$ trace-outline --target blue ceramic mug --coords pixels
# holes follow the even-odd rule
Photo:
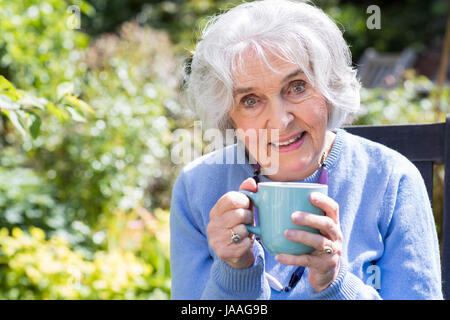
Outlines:
[[[258,217],[259,223],[255,226],[247,226],[248,231],[255,234],[260,237],[266,249],[272,254],[284,253],[297,255],[306,254],[312,252],[314,248],[300,243],[291,241],[286,238],[284,234],[285,230],[290,229],[304,230],[315,233],[319,233],[318,229],[314,229],[304,226],[299,226],[293,223],[290,216],[296,211],[300,211],[322,215],[325,213],[310,202],[310,194],[313,192],[320,192],[328,195],[328,186],[323,184],[305,183],[283,182],[263,182],[258,184],[258,190],[256,193],[244,190],[238,191],[248,196],[258,210]]]

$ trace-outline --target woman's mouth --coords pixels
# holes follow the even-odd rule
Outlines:
[[[272,142],[270,143],[272,147],[276,148],[279,152],[287,152],[298,149],[302,144],[304,140],[305,134],[306,136],[306,131],[304,131],[293,137],[288,140],[281,142]]]

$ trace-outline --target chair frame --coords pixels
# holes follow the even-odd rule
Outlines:
[[[444,177],[443,212],[441,233],[440,242],[441,240],[442,284],[443,294],[445,299],[450,299],[450,113],[446,118],[446,122],[441,123],[423,124],[393,125],[361,126],[351,126],[343,128],[347,131],[353,134],[361,136],[373,141],[378,142],[399,152],[405,156],[417,166],[423,176],[431,202],[433,198],[433,164],[444,164],[445,175]]]

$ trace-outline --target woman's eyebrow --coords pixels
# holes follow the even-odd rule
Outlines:
[[[233,97],[237,96],[235,95],[244,94],[250,92],[254,90],[254,87],[247,87],[243,88],[237,88],[233,89]],[[299,69],[292,72],[282,79],[281,83],[283,83],[290,79],[299,75],[303,74],[303,71]]]
[[[239,88],[233,89],[233,97],[237,96],[235,95],[244,94],[250,92],[254,90],[254,87],[249,87],[245,88]]]
[[[291,73],[284,78],[281,82],[282,83],[283,83],[290,79],[299,75],[303,74],[303,71],[299,69],[297,70],[296,70]]]

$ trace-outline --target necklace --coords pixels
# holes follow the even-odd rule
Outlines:
[[[325,160],[327,156],[327,152],[323,152],[319,162],[319,168],[321,168],[321,170],[318,181],[319,184],[323,184],[328,185],[328,171],[326,167]],[[261,166],[257,163],[252,165],[254,171],[253,176],[253,178],[257,184],[261,181],[259,176],[261,172]]]

